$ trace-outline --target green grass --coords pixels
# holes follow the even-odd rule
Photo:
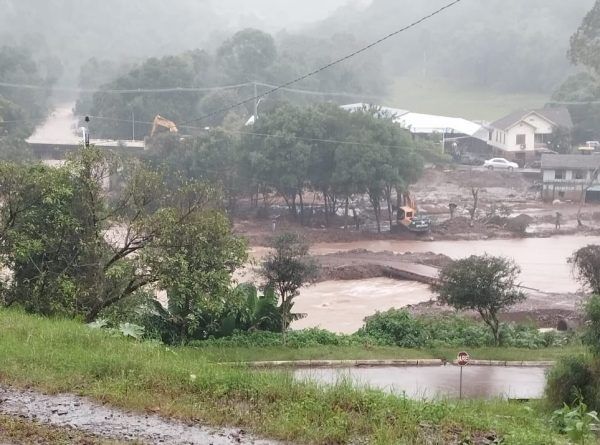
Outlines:
[[[162,415],[189,421],[201,421],[216,426],[226,424],[245,428],[268,437],[311,444],[369,443],[379,444],[464,443],[472,443],[491,433],[500,435],[506,444],[543,444],[566,443],[565,439],[549,427],[546,413],[539,403],[516,403],[501,401],[457,401],[417,402],[371,390],[356,389],[343,382],[331,387],[296,381],[287,372],[257,372],[246,369],[212,364],[210,353],[201,349],[173,348],[112,337],[101,331],[91,329],[72,321],[51,320],[30,316],[14,311],[0,311],[0,381],[18,387],[31,386],[47,392],[72,392],[128,409],[143,411],[159,409]]]
[[[34,445],[118,445],[131,444],[134,442],[117,441],[100,438],[79,432],[72,429],[59,428],[30,421],[5,415],[0,415],[0,443],[5,444]]]
[[[271,361],[314,360],[351,360],[388,359],[421,359],[436,358],[450,360],[454,360],[459,350],[467,350],[473,359],[488,360],[517,361],[546,361],[555,360],[566,355],[582,353],[586,350],[581,346],[571,346],[556,348],[526,349],[518,348],[452,348],[448,347],[427,349],[411,349],[392,347],[329,346],[320,346],[300,348],[270,347],[264,348],[254,347],[250,348],[236,347],[227,347],[221,348],[209,346],[201,349],[205,358],[212,362],[238,362]]]
[[[492,121],[521,108],[540,108],[548,101],[548,97],[540,94],[522,93],[504,93],[492,91],[486,88],[468,87],[450,84],[445,79],[417,76],[401,77],[394,82],[389,104],[387,105],[416,112],[462,117],[467,119]]]

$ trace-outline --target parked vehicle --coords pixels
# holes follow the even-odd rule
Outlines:
[[[493,158],[484,162],[484,167],[490,170],[499,169],[506,169],[510,171],[519,168],[518,164],[514,162],[511,162],[503,158]]]

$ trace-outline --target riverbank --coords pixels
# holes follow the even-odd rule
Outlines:
[[[211,363],[216,357],[206,350],[180,347],[171,348],[152,343],[141,343],[122,338],[116,338],[72,321],[51,320],[25,315],[19,312],[2,310],[0,314],[0,382],[15,389],[33,388],[48,394],[69,393],[89,397],[93,400],[136,412],[158,414],[163,418],[216,427],[233,426],[249,430],[258,435],[290,442],[322,444],[351,442],[357,440],[384,444],[405,443],[457,443],[462,439],[474,444],[490,443],[486,438],[502,438],[508,444],[564,443],[563,438],[552,430],[547,421],[547,414],[538,403],[519,404],[502,401],[434,402],[418,402],[387,395],[379,391],[354,389],[349,383],[339,383],[331,387],[307,382],[298,382],[287,372],[262,372],[224,366]],[[221,348],[232,357],[240,351]],[[398,348],[389,348],[388,353],[402,353]],[[522,353],[532,357],[530,350]]]

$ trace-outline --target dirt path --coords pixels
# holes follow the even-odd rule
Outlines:
[[[183,423],[164,419],[158,416],[130,413],[95,403],[85,398],[68,394],[46,395],[33,391],[23,391],[0,385],[0,413],[37,421],[43,424],[72,428],[103,437],[124,440],[130,440],[147,444],[172,444],[176,445],[203,444],[223,445],[238,444],[273,445],[279,442],[255,439],[238,429],[221,428],[217,429],[193,425],[187,425]]]

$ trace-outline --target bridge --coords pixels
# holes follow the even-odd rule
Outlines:
[[[42,159],[53,159],[57,157],[63,157],[65,153],[79,149],[83,143],[83,139],[75,137],[54,138],[32,137],[25,139],[36,155]],[[145,151],[145,141],[130,141],[99,139],[91,139],[89,144],[104,149],[122,150],[122,151],[135,153]]]

